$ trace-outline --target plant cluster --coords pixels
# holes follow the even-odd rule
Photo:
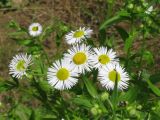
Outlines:
[[[72,120],[84,120],[93,119],[97,120],[101,119],[114,120],[159,120],[160,118],[159,111],[160,113],[160,90],[157,85],[160,78],[160,74],[158,70],[152,71],[153,66],[155,65],[154,56],[147,46],[146,40],[150,38],[153,35],[158,37],[159,29],[159,18],[156,6],[157,1],[154,1],[149,4],[142,0],[138,1],[132,0],[127,0],[121,10],[114,15],[109,14],[104,22],[100,25],[98,33],[98,39],[93,40],[94,30],[85,27],[81,27],[73,31],[67,24],[59,20],[54,19],[54,23],[47,25],[43,25],[39,23],[32,23],[28,28],[21,25],[14,21],[10,21],[9,27],[14,29],[16,31],[9,34],[10,38],[16,41],[19,45],[23,46],[23,50],[21,51],[13,57],[9,65],[9,73],[12,79],[3,81],[0,84],[0,92],[15,90],[24,94],[17,99],[14,99],[9,96],[5,100],[11,102],[11,109],[2,115],[0,113],[0,119],[21,120],[59,119]],[[116,38],[113,33],[108,37],[106,33],[112,27],[123,41],[123,49],[121,46],[120,50],[123,51],[123,55],[119,55],[118,50],[114,50],[116,45],[114,42]],[[53,32],[54,34],[54,43],[57,44],[52,55],[46,49],[46,42]],[[133,43],[138,39],[141,43],[138,49],[133,49]],[[130,24],[128,30],[118,24],[120,23]],[[115,0],[110,0],[108,4],[114,6]],[[0,103],[0,108],[4,108],[3,103]],[[33,105],[33,102],[37,103],[37,107]],[[63,44],[67,43],[67,47],[68,48]]]

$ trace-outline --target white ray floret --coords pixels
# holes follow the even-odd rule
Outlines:
[[[107,47],[102,47],[98,48],[95,48],[93,49],[94,53],[91,59],[92,59],[91,62],[92,66],[95,68],[101,69],[103,67],[109,64],[115,64],[119,62],[119,60],[116,55],[116,52],[112,52],[114,51],[111,49],[107,49]]]
[[[42,32],[42,26],[38,23],[33,23],[29,26],[28,30],[29,30],[30,37],[31,36],[35,37],[40,35]]]
[[[90,61],[91,63],[91,58],[92,52],[91,47],[84,44],[80,45],[76,44],[78,45],[73,46],[72,48],[68,50],[68,53],[64,54],[64,59],[65,59],[70,62],[73,67],[74,65],[74,69],[80,73],[84,73],[85,71],[89,71],[91,70],[91,66]]]
[[[69,44],[71,44],[80,43],[88,38],[90,38],[92,33],[94,33],[92,32],[94,31],[89,28],[84,28],[86,27],[81,28],[81,26],[78,30],[69,32],[65,37],[66,42]]]
[[[112,90],[114,89],[116,78],[117,80],[117,88],[120,90],[126,89],[128,86],[129,77],[127,72],[126,72],[124,68],[123,68],[118,64],[110,64],[107,66],[102,68],[99,72],[98,78],[102,86],[106,88],[108,90]]]
[[[77,71],[74,70],[72,65],[67,61],[63,60],[59,61],[57,61],[53,63],[53,65],[49,68],[48,69],[47,78],[50,85],[59,90],[69,89],[75,85],[78,81],[78,75]]]
[[[14,56],[9,65],[9,74],[13,75],[11,76],[17,78],[22,78],[22,76],[26,75],[26,72],[28,68],[32,63],[32,60],[31,55],[28,55],[26,54],[21,53],[19,54],[15,56]]]

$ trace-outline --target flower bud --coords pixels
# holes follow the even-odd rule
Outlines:
[[[92,109],[91,107],[91,112],[95,117],[98,113],[98,112],[96,108],[94,107]]]
[[[133,9],[133,7],[134,7],[132,3],[128,5],[127,8],[129,9]]]
[[[107,92],[103,92],[101,95],[101,100],[104,101],[108,99],[109,95]]]
[[[139,105],[138,104],[137,109],[141,110],[143,108],[141,107],[143,106]]]

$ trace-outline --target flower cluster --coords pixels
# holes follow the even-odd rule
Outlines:
[[[119,61],[116,54],[112,49],[107,49],[109,48],[105,47],[94,48],[90,46],[83,43],[81,43],[89,38],[90,38],[93,31],[90,29],[82,28],[77,29],[79,30],[73,31],[72,31],[65,36],[65,41],[69,44],[73,46],[64,54],[62,59],[55,61],[52,66],[48,68],[47,77],[49,84],[55,88],[59,90],[69,89],[75,85],[78,81],[78,76],[81,74],[85,74],[85,72],[89,72],[93,69],[98,69],[98,79],[102,85],[103,86],[107,89],[109,90],[113,90],[114,88],[115,83],[117,80],[118,85],[117,85],[119,90],[122,90],[127,88],[128,87],[128,83],[129,77],[127,73],[124,68],[120,66]],[[20,78],[24,75],[26,75],[26,71],[28,67],[31,63],[31,56],[23,55],[16,55],[11,62],[10,67],[10,74],[14,77]],[[33,34],[33,30],[38,29],[42,30],[42,29],[39,24],[33,24],[29,27],[29,31],[31,28],[32,32],[30,30],[29,33],[34,37],[39,34],[37,33]],[[34,25],[38,26],[36,27],[36,29]]]

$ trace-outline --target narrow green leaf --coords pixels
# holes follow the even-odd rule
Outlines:
[[[134,31],[128,35],[130,36],[125,40],[125,43],[124,48],[125,52],[129,52],[128,51],[131,47],[135,38],[137,35],[137,34],[136,30],[132,30]]]
[[[57,46],[59,47],[60,46],[63,35],[61,34],[57,34],[56,37],[55,41]]]
[[[105,29],[110,26],[123,20],[129,20],[130,15],[128,13],[124,12],[120,12],[119,14],[118,12],[118,15],[113,17],[109,19],[104,21],[101,25],[99,30]]]
[[[160,89],[158,89],[155,85],[154,86],[148,78],[147,82],[149,86],[153,92],[154,93],[158,96],[160,96]]]
[[[139,88],[137,86],[133,86],[135,87],[131,87],[125,94],[124,92],[120,95],[119,100],[122,101],[128,101],[130,103],[134,102],[136,99],[139,92]]]
[[[20,38],[21,40],[22,36],[26,36],[27,34],[25,31],[21,30],[18,31],[9,33],[8,35],[12,38]]]
[[[99,34],[98,38],[99,38],[100,45],[104,45],[104,44],[106,40],[106,30],[105,29],[101,29],[100,31],[99,29]]]
[[[16,42],[20,45],[22,45],[27,46],[32,44],[33,42],[33,40],[27,39],[25,40],[16,40]]]
[[[81,97],[73,98],[72,101],[73,102],[78,105],[80,105],[84,106],[88,108],[91,108],[93,106],[90,101],[86,98],[82,96]]]
[[[35,111],[33,110],[32,110],[29,120],[35,120],[36,119],[35,115]]]
[[[91,80],[90,80],[85,76],[83,76],[83,80],[89,93],[93,98],[97,98],[98,93],[97,92],[97,91],[94,86]]]
[[[123,40],[123,41],[127,41],[125,40],[129,37],[128,33],[121,27],[117,26],[115,27],[118,32]]]

